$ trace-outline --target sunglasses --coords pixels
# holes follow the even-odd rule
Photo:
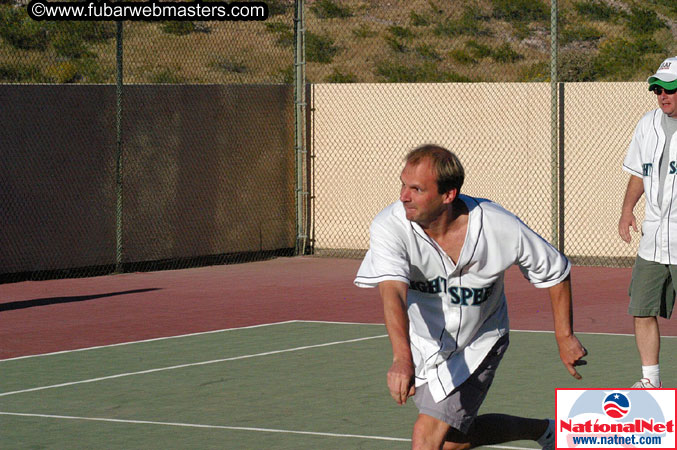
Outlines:
[[[664,92],[669,95],[671,95],[677,92],[677,88],[675,89],[665,89],[659,86],[655,85],[650,88],[656,95],[660,95]]]

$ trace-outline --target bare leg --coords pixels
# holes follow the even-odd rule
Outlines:
[[[420,413],[414,425],[412,437],[412,450],[441,450],[445,437],[451,428],[448,424],[430,416]]]
[[[644,366],[659,365],[660,339],[659,328],[657,318],[649,316],[650,317],[634,317],[635,334],[636,342],[640,357],[641,364]]]

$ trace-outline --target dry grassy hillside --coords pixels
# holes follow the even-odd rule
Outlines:
[[[465,81],[546,81],[550,75],[550,2],[545,0],[341,0],[306,0],[306,38],[307,78],[313,82],[442,82]],[[293,19],[294,0],[269,0],[270,18],[261,22],[125,22],[124,27],[124,80],[130,83],[283,83],[292,81],[294,32]],[[665,56],[677,54],[677,3],[673,0],[559,0],[560,79],[567,81],[622,80],[642,80]],[[25,13],[25,7],[14,5],[11,0],[0,0],[0,82],[63,82],[112,83],[115,79],[115,24],[108,22],[33,22]]]

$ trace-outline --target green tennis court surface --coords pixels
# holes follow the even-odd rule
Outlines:
[[[0,361],[0,448],[102,448],[113,449],[150,448],[295,449],[410,449],[409,435],[417,413],[412,402],[398,408],[387,392],[384,378],[392,356],[384,326],[317,322],[288,322],[255,327],[228,330],[75,351]],[[621,388],[630,386],[640,374],[633,336],[584,334],[578,335],[590,353],[587,366],[581,368],[584,379],[579,382],[570,377],[559,360],[552,333],[512,331],[509,349],[482,410],[535,417],[554,416],[555,388]],[[674,356],[674,338],[664,338],[661,372],[665,387],[673,387],[677,376],[677,360]],[[501,447],[538,448],[534,442],[513,442]]]

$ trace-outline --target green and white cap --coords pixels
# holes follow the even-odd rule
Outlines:
[[[656,85],[660,86],[666,89],[677,89],[677,56],[664,60],[655,74],[648,78],[647,82],[649,83],[651,90],[651,86]]]

